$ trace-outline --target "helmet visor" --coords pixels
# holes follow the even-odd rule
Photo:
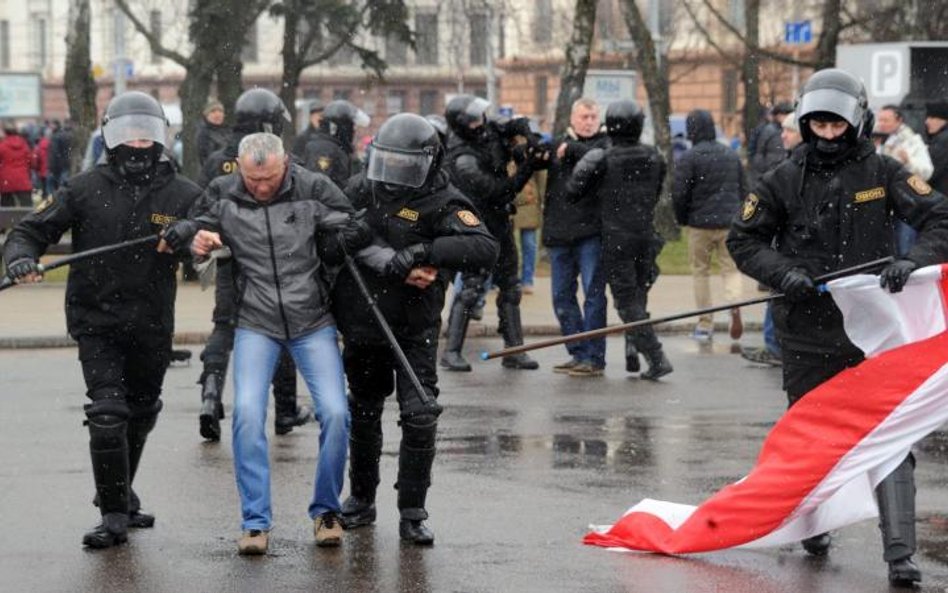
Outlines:
[[[166,146],[167,123],[164,119],[153,115],[141,114],[127,114],[110,119],[102,125],[102,132],[105,145],[108,149],[113,149],[122,144],[133,141],[149,141]]]
[[[433,153],[415,151],[411,152],[399,151],[388,148],[373,145],[370,153],[368,166],[366,175],[369,180],[384,183],[417,188],[422,186],[427,178],[434,158]]]
[[[842,118],[855,128],[859,127],[862,122],[863,114],[863,109],[860,105],[859,99],[847,93],[834,89],[824,88],[807,92],[801,96],[797,112],[799,118],[803,119],[816,112],[827,112],[835,114]]]

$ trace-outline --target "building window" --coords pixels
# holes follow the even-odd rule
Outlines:
[[[9,33],[10,29],[8,20],[0,20],[0,69],[10,69],[10,40]]]
[[[33,15],[33,22],[34,48],[33,54],[34,69],[43,69],[47,64],[48,55],[47,52],[47,20],[44,16]]]
[[[547,44],[552,41],[553,33],[553,11],[552,0],[536,0],[533,31],[533,41],[539,44]]]
[[[470,48],[469,57],[471,66],[482,66],[487,65],[489,36],[488,15],[485,13],[477,13],[470,15]]]
[[[349,101],[351,97],[351,89],[335,89],[333,92],[333,100],[342,100]]]
[[[738,84],[739,78],[738,71],[732,69],[723,71],[722,82],[723,86],[722,99],[722,112],[730,114],[737,112],[738,98]]]
[[[438,108],[439,91],[431,90],[424,90],[420,92],[420,100],[419,113],[423,115],[438,114],[440,110]]]
[[[435,13],[418,13],[415,18],[415,25],[416,63],[420,65],[438,65],[438,15]]]
[[[154,38],[161,42],[162,38],[162,15],[160,10],[152,10],[149,15],[150,19],[150,31]],[[151,63],[156,64],[161,63],[161,57],[152,50],[150,59]]]
[[[258,61],[258,53],[259,49],[258,42],[258,34],[257,23],[256,21],[248,28],[246,40],[243,48],[241,56],[242,61],[254,63]]]
[[[537,76],[535,80],[535,113],[540,119],[545,119],[547,115],[548,103],[548,78],[545,76]]]
[[[385,58],[388,65],[393,66],[402,66],[407,64],[407,44],[395,35],[388,35],[385,39]]]
[[[388,115],[391,115],[403,112],[405,108],[406,96],[406,91],[402,90],[389,90],[386,97],[386,111]]]

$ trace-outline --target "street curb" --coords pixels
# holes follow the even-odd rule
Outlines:
[[[68,348],[76,347],[76,341],[67,335],[0,337],[0,350]],[[694,328],[694,322],[674,322],[655,325],[656,333],[663,335],[689,334]],[[558,325],[548,324],[524,326],[524,335],[535,337],[554,337],[562,335]],[[211,332],[181,332],[174,335],[174,344],[189,345],[204,345]],[[467,337],[496,337],[499,333],[496,325],[477,324],[470,326]],[[762,332],[762,324],[757,322],[744,322],[744,332]],[[715,332],[726,335],[728,328],[726,323],[716,323]]]

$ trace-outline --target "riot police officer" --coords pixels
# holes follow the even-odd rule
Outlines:
[[[318,131],[310,134],[301,157],[306,168],[326,175],[338,186],[343,188],[353,172],[353,144],[355,133],[355,128],[368,126],[370,122],[368,115],[348,101],[336,100],[329,103],[322,112]]]
[[[462,290],[456,294],[449,318],[445,351],[440,362],[446,369],[454,371],[470,371],[471,367],[461,353],[471,313],[482,296],[487,276],[492,274],[494,283],[499,289],[497,300],[500,332],[507,347],[523,344],[523,336],[520,313],[521,291],[517,251],[510,217],[516,195],[530,179],[539,160],[527,150],[516,154],[519,160],[514,175],[508,175],[508,166],[514,156],[507,142],[516,135],[530,135],[530,130],[515,124],[526,122],[522,119],[502,126],[486,118],[490,103],[483,99],[469,95],[460,95],[451,100],[446,107],[445,116],[450,132],[444,166],[453,184],[473,202],[483,217],[487,228],[500,243],[500,254],[493,268],[465,274],[462,278]],[[536,370],[540,365],[524,353],[502,358],[503,367]]]
[[[611,147],[593,149],[582,158],[575,168],[566,190],[568,199],[574,202],[593,193],[601,213],[604,270],[620,317],[625,324],[647,318],[647,293],[660,274],[656,261],[664,242],[654,228],[653,219],[667,167],[664,159],[655,147],[639,143],[644,121],[644,113],[635,101],[621,100],[609,104],[606,113],[606,131],[611,141]],[[640,367],[638,355],[642,354],[650,367],[639,375],[644,379],[655,380],[672,372],[672,368],[651,325],[626,332],[626,371],[637,372]]]
[[[204,366],[200,380],[202,407],[199,416],[200,435],[211,441],[219,441],[221,436],[220,421],[224,416],[222,397],[229,358],[233,343],[236,304],[235,271],[229,258],[220,258],[217,263],[215,294],[215,307],[212,316],[214,327],[201,356]],[[237,173],[237,151],[240,141],[249,133],[268,132],[280,135],[286,122],[290,121],[289,114],[280,98],[268,89],[255,88],[244,92],[235,103],[235,126],[228,146],[211,154],[200,173],[199,182],[204,188],[216,177]],[[292,358],[284,350],[273,380],[273,390],[276,410],[274,423],[276,433],[282,435],[307,422],[311,416],[310,407],[298,405],[296,371]],[[208,206],[203,199],[196,205],[194,216],[204,211]]]
[[[373,523],[376,516],[375,501],[382,444],[381,417],[385,398],[395,389],[400,411],[401,439],[397,482],[401,539],[419,545],[432,545],[435,536],[423,522],[429,517],[425,507],[433,460],[439,407],[433,401],[438,395],[436,361],[441,316],[446,288],[456,271],[469,272],[492,267],[497,254],[497,244],[473,210],[469,201],[449,183],[440,166],[444,152],[435,129],[420,116],[404,113],[393,116],[382,125],[371,147],[367,170],[350,181],[346,191],[356,209],[366,209],[366,218],[383,247],[374,246],[374,255],[359,254],[360,267],[365,280],[432,405],[424,404],[374,321],[368,305],[349,272],[343,270],[334,289],[334,315],[344,339],[344,363],[350,389],[350,497],[342,504],[343,519],[348,529]]]
[[[828,69],[815,73],[804,86],[796,109],[804,143],[775,169],[765,174],[753,192],[746,196],[742,211],[733,224],[726,244],[740,270],[764,284],[777,287],[786,297],[773,303],[774,321],[784,358],[783,379],[790,406],[819,384],[863,359],[863,353],[849,341],[844,330],[842,316],[829,294],[817,292],[813,277],[895,254],[893,227],[896,220],[903,220],[920,232],[918,242],[906,255],[881,271],[881,285],[894,292],[901,290],[912,269],[948,260],[948,200],[889,157],[878,155],[864,133],[868,114],[866,89],[857,78],[842,70]],[[916,550],[914,500],[914,458],[910,455],[876,488],[885,560],[889,566],[889,580],[898,586],[919,582],[922,576],[911,558]],[[831,542],[829,534],[819,534],[802,542],[809,554],[826,555]]]
[[[160,397],[172,340],[177,261],[171,256],[158,253],[153,246],[142,246],[91,258],[71,265],[67,287],[66,312],[68,331],[77,341],[89,402],[84,407],[90,438],[90,455],[102,522],[83,537],[83,545],[102,549],[126,542],[128,527],[152,527],[155,518],[141,511],[140,499],[131,488],[149,432],[154,428],[162,403]],[[107,161],[71,179],[52,197],[46,200],[11,231],[3,251],[10,275],[19,281],[38,280],[37,259],[69,229],[77,252],[159,233],[165,225],[186,216],[201,188],[175,173],[162,151],[166,142],[167,122],[160,104],[149,95],[134,90],[115,97],[108,106],[101,125]]]

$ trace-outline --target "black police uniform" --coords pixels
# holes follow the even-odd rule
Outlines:
[[[939,263],[948,259],[948,200],[889,157],[876,154],[870,140],[852,137],[835,155],[816,149],[820,140],[813,138],[798,147],[786,161],[764,176],[745,202],[728,235],[727,246],[736,264],[744,273],[769,286],[780,287],[789,297],[773,302],[774,321],[784,360],[784,387],[791,405],[816,386],[863,359],[863,353],[846,338],[841,314],[830,296],[810,289],[794,294],[800,276],[813,277],[895,254],[893,226],[900,219],[920,232],[918,241],[906,256],[909,268]],[[915,550],[913,458],[911,454],[877,488],[885,560],[889,563],[889,579],[894,583],[916,582],[922,577],[910,558]],[[804,547],[812,554],[825,554],[830,543],[827,534],[804,540]],[[890,282],[890,272],[904,263],[897,262],[881,273],[894,289],[902,288]],[[847,76],[832,70],[822,76]],[[801,129],[809,123],[801,116]]]
[[[482,216],[487,228],[500,244],[500,254],[493,268],[464,274],[462,278],[463,288],[456,296],[449,320],[446,354],[454,353],[461,362],[460,355],[471,311],[483,295],[485,283],[489,275],[498,288],[497,305],[499,320],[499,330],[507,347],[523,344],[523,337],[520,313],[521,290],[517,250],[510,218],[514,208],[512,202],[533,174],[533,167],[529,161],[521,162],[512,176],[508,176],[507,166],[513,157],[504,139],[489,121],[477,137],[466,139],[459,136],[456,128],[452,128],[444,167],[453,185],[472,201]],[[538,368],[538,364],[524,353],[503,358],[504,367],[531,369]],[[470,370],[470,366],[459,368],[444,358],[442,364],[452,370]]]
[[[593,149],[576,166],[565,192],[572,202],[594,194],[601,217],[604,269],[620,318],[626,323],[648,318],[647,307],[648,292],[660,273],[656,261],[664,242],[654,228],[654,210],[659,198],[666,170],[665,160],[655,148],[638,143],[639,132],[633,137],[611,135],[613,145],[605,150]],[[626,336],[627,371],[638,371],[638,353],[643,353],[650,366],[641,376],[647,379],[655,379],[673,371],[651,325],[628,332]]]
[[[154,428],[162,403],[160,397],[172,341],[177,260],[171,255],[158,253],[153,243],[88,258],[70,265],[66,296],[66,317],[69,334],[76,339],[90,403],[84,406],[90,437],[90,449],[99,507],[109,531],[87,533],[84,544],[102,548],[124,541],[126,520],[117,525],[115,515],[128,515],[128,526],[150,527],[155,518],[140,512],[140,502],[131,488],[149,431]],[[186,217],[201,188],[174,173],[169,161],[160,161],[149,184],[132,185],[113,164],[102,164],[74,177],[11,230],[3,251],[8,264],[27,258],[35,261],[69,229],[76,252],[158,234],[169,223]]]
[[[365,179],[364,174],[353,178],[346,191],[356,209],[366,209],[368,222],[376,234],[396,251],[420,243],[432,244],[426,263],[439,269],[438,279],[425,290],[406,284],[403,279],[362,268],[368,286],[429,397],[438,397],[436,362],[440,324],[446,289],[455,271],[468,272],[491,267],[496,257],[496,242],[478,219],[469,201],[449,184],[445,175],[439,172],[428,186],[415,190],[404,188],[393,192]],[[344,339],[344,362],[351,392],[350,481],[351,495],[363,501],[374,501],[379,477],[378,463],[382,445],[381,417],[384,400],[394,389],[403,414],[417,402],[411,382],[397,363],[390,346],[386,343],[354,281],[347,271],[343,271],[337,281],[334,293],[334,315]],[[403,519],[426,520],[425,502],[435,450],[436,417],[414,416],[403,417],[401,424],[403,435],[399,454],[398,507]]]
[[[309,170],[327,175],[338,187],[344,188],[352,173],[352,165],[351,144],[347,146],[340,140],[323,131],[318,131],[313,134],[305,145],[304,151],[300,155],[304,166]]]

